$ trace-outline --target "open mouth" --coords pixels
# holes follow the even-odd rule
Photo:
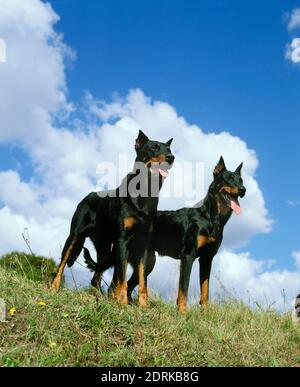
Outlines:
[[[155,174],[159,174],[163,177],[165,178],[168,177],[169,173],[169,169],[173,166],[165,162],[161,163],[151,163],[150,169],[151,173]]]
[[[221,192],[221,194],[226,204],[234,211],[236,215],[240,215],[242,210],[241,209],[237,194],[231,194],[227,192]]]

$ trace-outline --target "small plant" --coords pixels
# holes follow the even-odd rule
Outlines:
[[[5,255],[0,258],[0,267],[16,272],[18,274],[22,275],[31,280],[38,282],[43,282],[50,283],[56,271],[56,265],[53,259],[35,255],[17,252],[12,252],[12,253]]]

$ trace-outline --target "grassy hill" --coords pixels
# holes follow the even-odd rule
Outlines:
[[[273,312],[254,312],[241,304],[234,302],[221,305],[212,303],[208,311],[204,311],[196,306],[191,308],[187,316],[178,315],[174,306],[164,303],[158,299],[152,299],[151,309],[143,310],[135,306],[120,307],[92,290],[74,291],[63,289],[56,294],[51,292],[46,284],[29,279],[20,273],[0,267],[0,298],[5,299],[8,311],[7,322],[0,324],[0,366],[186,366],[300,366],[300,325],[292,322],[290,315],[280,316]]]

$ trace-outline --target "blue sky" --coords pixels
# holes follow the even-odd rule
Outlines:
[[[286,200],[300,200],[299,173],[300,155],[299,151],[300,135],[300,68],[286,61],[284,57],[285,46],[290,38],[286,25],[286,14],[300,5],[298,1],[185,1],[181,0],[121,1],[71,1],[52,1],[53,8],[62,16],[57,28],[64,32],[65,40],[78,54],[76,65],[68,70],[68,86],[73,100],[81,100],[83,90],[88,89],[98,98],[109,99],[114,91],[125,95],[130,88],[138,87],[151,97],[169,102],[191,123],[196,123],[207,131],[228,131],[244,139],[250,147],[257,152],[260,163],[257,178],[264,194],[267,206],[275,222],[273,232],[267,235],[258,235],[251,241],[251,250],[258,259],[275,258],[281,267],[292,267],[291,251],[300,249],[299,220],[300,207],[287,206]]]
[[[247,245],[232,251],[228,248],[217,266],[239,277],[238,288],[243,288],[243,271],[249,271],[248,284],[255,282],[261,294],[269,284],[262,273],[271,273],[273,283],[268,294],[292,281],[300,285],[300,247],[299,228],[300,196],[298,167],[300,163],[299,147],[300,133],[300,65],[286,56],[287,46],[300,35],[300,13],[294,17],[294,28],[287,28],[294,9],[300,9],[300,1],[278,0],[253,1],[181,0],[50,0],[52,10],[39,0],[27,0],[26,4],[15,0],[1,0],[0,5],[0,37],[7,40],[8,62],[0,64],[0,198],[0,252],[23,247],[23,240],[5,236],[8,223],[18,236],[25,225],[29,227],[36,252],[58,257],[58,248],[64,241],[75,204],[92,186],[91,176],[100,157],[109,157],[119,151],[118,137],[109,132],[112,142],[105,138],[101,120],[95,133],[83,107],[100,106],[97,101],[111,101],[116,93],[123,97],[116,121],[126,118],[137,124],[148,122],[146,118],[149,108],[155,117],[153,133],[159,133],[160,119],[176,124],[174,147],[180,147],[191,136],[193,123],[203,130],[199,136],[205,143],[199,145],[199,160],[207,160],[208,175],[223,149],[217,146],[218,153],[209,155],[206,144],[213,146],[208,134],[217,132],[224,141],[227,157],[236,152],[245,156],[249,163],[257,161],[248,149],[254,149],[260,164],[254,175],[249,165],[248,175],[259,184],[252,199],[246,205],[247,215],[240,220],[230,221],[231,240],[240,238],[239,229],[252,237]],[[135,131],[121,124],[110,129],[119,130],[125,144],[131,145]],[[60,112],[68,110],[68,101],[74,105],[76,111],[67,119],[59,122]],[[257,263],[265,260],[275,260],[273,272],[263,271]],[[164,101],[163,114],[157,112],[157,106],[145,101],[145,95],[155,101]],[[274,221],[271,233],[261,233],[268,225],[260,223],[269,217]],[[82,132],[74,130],[74,118],[81,119]],[[69,50],[62,43],[74,50],[77,59],[65,58]],[[142,106],[139,118],[133,114],[137,102]],[[264,204],[260,202],[260,190],[263,194],[269,214],[264,213]],[[231,136],[237,136],[247,143],[247,150]],[[166,140],[174,134],[171,128],[161,136]],[[292,256],[292,251],[298,251],[299,269]],[[182,125],[177,117],[183,116],[189,125]],[[92,141],[92,135],[101,140],[100,147]],[[85,97],[87,90],[92,96],[88,103]],[[131,89],[139,89],[143,92],[130,94]],[[240,273],[235,272],[236,261],[240,267]],[[170,106],[177,110],[172,117]],[[23,204],[16,193],[22,193]],[[186,156],[196,150],[187,149]]]

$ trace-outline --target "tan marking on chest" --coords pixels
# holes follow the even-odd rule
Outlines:
[[[134,217],[130,216],[125,218],[124,218],[123,222],[125,230],[130,230],[137,222],[137,221]]]
[[[197,238],[197,247],[200,248],[204,247],[205,245],[209,243],[216,242],[216,239],[212,237],[202,236],[204,235],[199,235]]]

